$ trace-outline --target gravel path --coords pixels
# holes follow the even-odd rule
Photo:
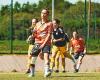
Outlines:
[[[25,72],[25,71],[27,67],[26,68],[27,60],[27,55],[4,55],[0,56],[0,72],[10,72],[15,70],[21,72]],[[80,69],[80,72],[94,72],[92,71],[100,72],[100,55],[86,55],[83,60],[83,62]],[[66,58],[66,71],[72,72],[73,70],[73,64],[71,60]],[[39,58],[38,57],[36,64],[36,71],[43,71],[43,61]]]

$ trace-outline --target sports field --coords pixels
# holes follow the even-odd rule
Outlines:
[[[43,73],[39,72],[36,72],[36,75],[33,77],[29,78],[27,74],[21,73],[0,73],[0,80],[100,80],[100,73],[53,73],[50,77],[46,78],[43,77]]]

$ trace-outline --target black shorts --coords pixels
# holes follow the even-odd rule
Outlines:
[[[80,57],[78,56],[84,57],[84,53],[82,52],[78,53],[74,53],[74,58],[77,59]]]
[[[47,45],[45,45],[42,49],[42,53],[46,53],[50,54],[51,46]]]
[[[40,52],[45,53],[51,54],[50,53],[51,46],[47,45],[46,45],[41,49],[37,48],[41,45],[37,44],[35,44],[32,50],[32,54],[30,55],[34,56],[38,56]]]

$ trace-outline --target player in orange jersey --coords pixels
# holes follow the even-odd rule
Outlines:
[[[34,33],[35,41],[35,45],[38,45],[41,52],[44,56],[44,77],[47,77],[51,75],[51,72],[49,68],[49,58],[51,43],[51,35],[53,26],[52,21],[51,23],[48,19],[49,15],[49,13],[48,9],[43,9],[41,12],[41,21],[38,22],[34,28]],[[33,53],[33,58],[32,56],[33,61],[33,65],[32,63],[30,70],[31,70],[29,77],[35,76],[34,75],[35,65],[36,59],[39,53],[35,53],[37,54]]]
[[[75,72],[78,72],[81,64],[82,62],[82,60],[84,56],[86,53],[85,43],[83,39],[84,38],[79,37],[79,36],[78,32],[74,31],[73,34],[73,36],[70,42],[70,53],[73,57],[75,61],[75,65],[74,66]],[[74,53],[73,55],[71,54]]]

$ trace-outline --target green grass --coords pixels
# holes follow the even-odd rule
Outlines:
[[[46,78],[43,77],[43,73],[39,72],[36,72],[36,75],[34,77],[30,78],[27,77],[29,76],[23,73],[0,73],[0,80],[100,80],[100,73],[53,73],[50,77]]]
[[[88,49],[86,49],[90,52],[95,52],[95,53],[100,51],[100,39],[95,39],[97,40],[93,39],[89,39],[87,42],[88,47],[87,45]]]
[[[25,42],[27,41],[15,40],[13,42],[13,53],[27,53],[28,47],[28,43]],[[2,40],[4,41],[0,41],[0,53],[10,53],[10,41],[8,40]]]

